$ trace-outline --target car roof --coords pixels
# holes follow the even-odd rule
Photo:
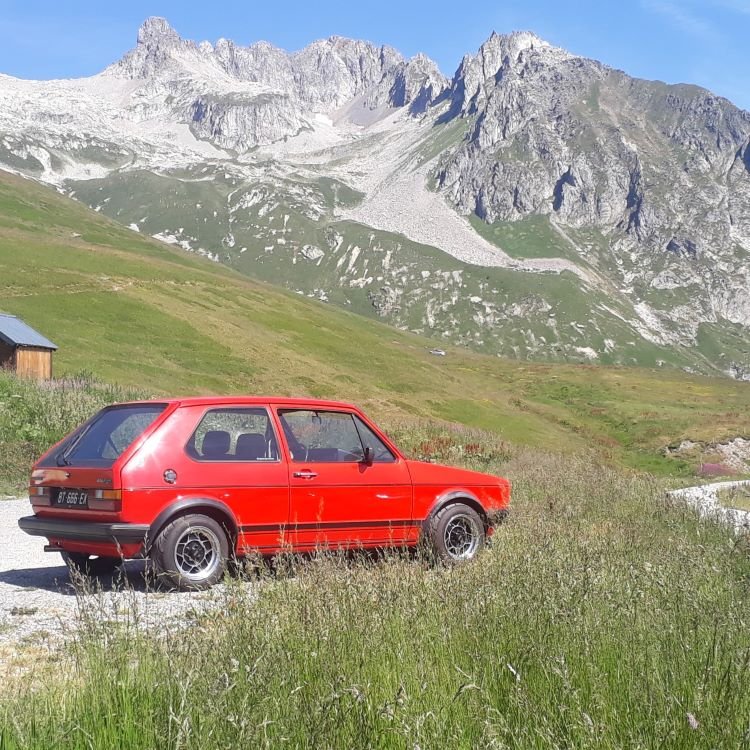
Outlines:
[[[292,407],[310,407],[348,409],[359,411],[359,408],[352,404],[344,402],[311,398],[296,398],[268,396],[205,396],[201,397],[195,397],[156,399],[142,401],[124,402],[133,404],[148,403],[155,403],[182,406],[208,406],[267,405],[271,404]]]

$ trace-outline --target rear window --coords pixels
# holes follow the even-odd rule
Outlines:
[[[86,425],[72,436],[50,459],[58,465],[71,465],[104,467],[111,466],[115,461],[155,420],[166,409],[166,404],[135,404],[104,409]]]

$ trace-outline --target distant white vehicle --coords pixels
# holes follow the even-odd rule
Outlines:
[[[436,356],[446,356],[446,354],[445,350],[439,349],[433,349],[429,350],[429,353]]]

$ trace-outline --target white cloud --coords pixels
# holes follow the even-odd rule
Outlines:
[[[693,3],[687,2],[673,2],[669,0],[642,0],[642,6],[646,9],[664,16],[672,25],[693,36],[711,43],[718,43],[721,39],[721,35],[718,30],[711,22],[697,14],[693,9]],[[729,3],[748,6],[750,11],[750,0],[712,0],[712,2]]]

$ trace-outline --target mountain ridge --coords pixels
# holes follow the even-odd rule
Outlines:
[[[164,19],[149,19],[140,29],[136,47],[95,77],[42,83],[0,77],[0,90],[12,104],[0,116],[0,165],[52,184],[133,228],[300,292],[406,328],[482,350],[523,357],[645,364],[662,363],[742,377],[750,370],[750,268],[750,114],[698,87],[643,81],[553,46],[530,32],[491,35],[474,55],[466,55],[450,80],[424,54],[407,59],[386,46],[331,36],[290,54],[262,41],[243,48],[227,40],[197,43],[182,39]]]

